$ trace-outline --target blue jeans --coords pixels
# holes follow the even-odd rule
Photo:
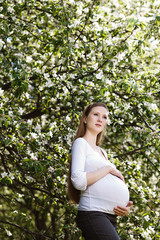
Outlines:
[[[86,239],[84,240],[120,240],[120,239],[116,230],[117,228],[117,217],[114,215],[96,211],[78,211],[78,213],[76,219],[77,226],[81,229],[83,237]]]

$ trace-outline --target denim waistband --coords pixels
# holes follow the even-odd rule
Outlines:
[[[109,216],[108,217],[116,220],[117,219],[117,215],[112,214],[104,212],[98,211],[88,211],[78,210],[78,214],[80,215],[84,215],[97,214],[95,213],[100,214],[104,214],[105,216]]]

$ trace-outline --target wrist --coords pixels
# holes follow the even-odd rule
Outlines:
[[[106,174],[110,173],[112,171],[112,167],[108,165],[104,168],[106,169]]]

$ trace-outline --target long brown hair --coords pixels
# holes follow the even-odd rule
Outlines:
[[[104,103],[98,102],[97,103],[89,104],[84,110],[81,118],[80,121],[74,141],[78,138],[84,136],[86,132],[86,124],[84,122],[84,118],[88,116],[92,108],[100,106],[101,107],[103,107],[108,110],[107,106]],[[71,201],[74,203],[78,204],[80,199],[80,190],[75,189],[71,181],[71,168],[72,158],[70,155],[69,164],[69,168],[68,185],[68,195]],[[96,144],[99,146],[102,140],[102,138],[104,134],[105,129],[97,135]]]

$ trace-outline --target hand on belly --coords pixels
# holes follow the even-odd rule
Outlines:
[[[115,214],[119,216],[124,216],[128,215],[130,211],[130,207],[132,206],[133,202],[131,201],[129,201],[126,207],[120,206],[118,206],[115,208],[114,209]]]

